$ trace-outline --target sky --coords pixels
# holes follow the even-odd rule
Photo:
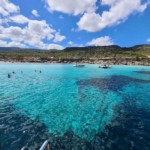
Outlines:
[[[60,50],[66,47],[72,47],[95,46],[118,45],[122,47],[128,47],[141,44],[150,44],[150,0],[0,0],[0,47],[18,47],[27,48],[50,49],[56,49]]]

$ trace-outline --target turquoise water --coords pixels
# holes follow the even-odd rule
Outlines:
[[[117,118],[116,107],[121,105],[127,97],[131,102],[136,97],[134,107],[146,110],[149,114],[150,110],[150,74],[135,72],[140,70],[150,71],[150,67],[138,66],[114,66],[110,69],[102,69],[98,68],[98,65],[87,65],[83,68],[76,68],[69,64],[54,64],[8,63],[0,62],[0,110],[5,109],[8,105],[13,107],[13,113],[19,113],[21,116],[26,117],[33,121],[38,120],[43,124],[44,124],[49,134],[52,134],[56,137],[62,137],[69,130],[73,132],[77,136],[89,142],[91,142],[97,134],[105,130],[106,126],[110,125],[115,118]],[[24,126],[20,130],[26,133],[26,129]],[[8,78],[8,73],[11,73],[11,78]]]

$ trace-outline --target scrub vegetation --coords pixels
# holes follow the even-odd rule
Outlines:
[[[97,61],[103,60],[108,61],[113,61],[117,62],[120,60],[136,61],[144,63],[150,63],[150,45],[140,45],[132,47],[124,48],[117,46],[113,45],[115,46],[107,46],[79,47],[70,47],[66,48],[63,50],[44,50],[32,49],[12,48],[0,48],[0,60],[3,61],[20,61],[39,62],[60,62],[60,63],[64,62],[69,63],[79,61],[81,62],[98,63]]]

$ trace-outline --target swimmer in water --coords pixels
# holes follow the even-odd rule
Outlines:
[[[11,78],[11,74],[9,72],[8,77],[9,78]]]

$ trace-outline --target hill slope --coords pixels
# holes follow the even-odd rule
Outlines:
[[[100,63],[97,61],[107,61],[110,63],[118,63],[122,61],[123,60],[127,60],[131,62],[133,61],[137,61],[143,63],[150,63],[150,45],[139,45],[131,47],[123,47],[123,48],[116,45],[112,45],[114,46],[102,46],[82,47],[70,47],[60,51],[61,50],[40,50],[32,49],[12,48],[0,48],[0,60],[3,61],[17,61],[44,62],[69,62],[67,63],[74,62],[79,62],[96,63]]]

